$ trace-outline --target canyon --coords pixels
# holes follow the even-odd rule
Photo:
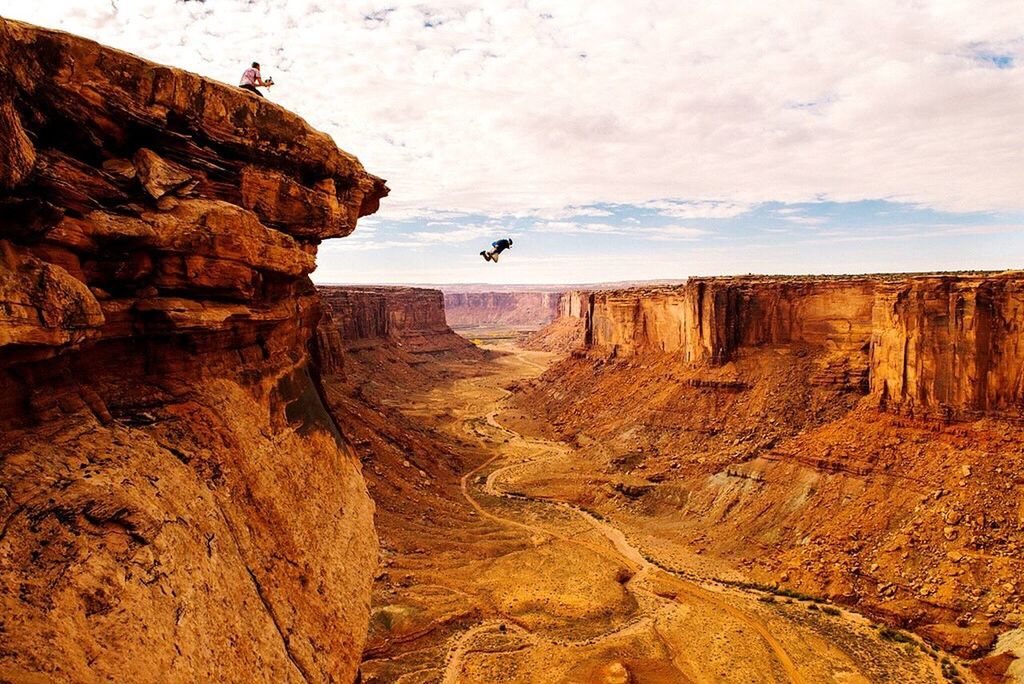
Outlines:
[[[467,352],[476,348],[467,340],[455,334],[448,325],[445,314],[444,296],[440,290],[406,287],[350,287],[322,286],[317,289],[322,300],[326,304],[332,318],[319,328],[338,337],[343,348],[341,353],[332,355],[336,360],[360,348],[400,349],[411,354],[420,354],[435,358],[446,353]]]
[[[556,287],[461,285],[440,286],[444,293],[444,304],[447,321],[453,328],[471,334],[476,330],[498,329],[531,331],[540,328],[557,318],[561,291]]]
[[[855,408],[854,396],[878,402],[868,391],[866,361],[839,363],[838,355],[864,355],[872,342],[873,289],[885,279],[866,277],[843,281],[759,279],[698,282],[679,288],[565,293],[556,328],[582,328],[579,347],[570,354],[522,350],[505,341],[425,363],[379,337],[340,380],[325,379],[331,414],[350,430],[375,502],[383,560],[374,586],[373,613],[362,673],[366,682],[439,681],[1001,681],[1014,662],[1011,645],[986,658],[997,631],[1012,631],[1016,604],[971,601],[990,582],[1013,583],[1013,546],[990,545],[976,558],[963,548],[949,585],[920,596],[914,576],[885,584],[871,578],[912,568],[938,572],[933,560],[952,558],[947,547],[929,551],[919,521],[905,531],[901,499],[932,498],[932,490],[911,490],[898,473],[835,468],[830,463],[784,457],[765,447],[765,465],[736,455],[752,446],[728,432],[728,457],[664,420],[705,420],[709,434],[734,428],[704,405],[665,407],[665,394],[701,393],[712,408],[767,381],[793,393],[771,417],[737,410],[736,423],[764,420],[775,430],[799,435],[815,417],[794,409],[806,399],[795,386],[821,388],[823,404],[845,397],[828,419]],[[957,509],[963,517],[941,518],[941,535],[950,527],[981,541],[967,498],[979,496],[970,485],[967,491],[946,492],[941,511]],[[718,334],[683,314],[695,291],[728,305]],[[780,357],[771,368],[747,379],[708,377],[756,350]],[[700,330],[694,361],[684,361],[680,351],[687,329]],[[908,434],[915,444],[936,429],[932,422],[916,418]],[[768,377],[793,363],[788,354],[807,360],[781,380]],[[881,511],[865,524],[850,524],[895,501],[893,518]],[[883,589],[880,600],[858,594],[861,584]],[[904,439],[891,424],[877,427],[892,441]],[[649,397],[651,370],[664,388]],[[942,602],[966,597],[956,615]],[[716,354],[707,340],[719,340],[728,350]],[[830,537],[844,527],[848,533],[834,546]],[[972,477],[988,480],[976,461]],[[887,549],[889,526],[899,545]],[[879,553],[857,557],[863,547]]]
[[[318,244],[349,235],[389,192],[386,183],[293,113],[244,91],[65,34],[0,20],[0,681],[600,682],[1024,682],[1024,497],[1024,273],[985,273],[719,277],[637,287],[313,286]]]
[[[1019,494],[1024,472],[1020,409],[1024,391],[1019,334],[1021,273],[812,278],[700,278],[677,287],[577,293],[581,305],[564,312],[582,332],[583,343],[540,378],[516,388],[513,405],[554,439],[593,447],[589,462],[521,475],[516,486],[592,508],[615,522],[667,566],[699,572],[709,564],[737,580],[829,599],[898,626],[913,629],[937,645],[976,658],[1022,623],[1020,578],[1024,505]]]

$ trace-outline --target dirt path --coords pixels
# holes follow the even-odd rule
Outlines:
[[[547,366],[543,354],[517,351],[499,361],[500,372],[460,380],[409,407],[409,412],[424,416],[444,412],[457,418],[449,427],[493,455],[462,474],[458,484],[462,498],[482,520],[526,534],[538,555],[554,545],[563,561],[554,571],[570,579],[596,557],[609,566],[629,569],[621,584],[636,610],[610,622],[608,629],[573,639],[558,629],[540,628],[532,608],[525,618],[503,611],[451,636],[437,681],[446,683],[496,681],[619,681],[619,668],[637,681],[785,681],[794,682],[943,681],[937,664],[915,648],[880,641],[864,618],[842,611],[827,618],[801,601],[778,601],[759,593],[675,573],[657,565],[615,525],[569,502],[533,497],[516,480],[516,473],[562,459],[586,458],[569,444],[521,434],[498,421],[509,382],[535,376]],[[583,582],[554,596],[556,603],[582,604],[605,588]],[[509,593],[531,593],[530,573],[518,574],[514,570],[507,579]]]
[[[580,517],[609,542],[617,557],[637,574],[643,573],[656,575],[679,588],[688,599],[709,602],[752,629],[766,642],[791,682],[795,684],[804,684],[805,680],[786,651],[759,620],[738,610],[697,585],[659,568],[645,558],[643,554],[626,539],[625,533],[607,522],[598,519],[591,514],[565,503],[543,501],[544,504],[558,506]],[[501,497],[509,496],[496,484],[503,474],[526,465],[534,465],[543,460],[566,457],[572,449],[563,443],[525,437],[497,422],[498,408],[487,413],[486,424],[504,434],[503,452],[525,448],[547,447],[553,454],[506,466],[492,471],[486,480],[483,489],[488,494]],[[468,483],[474,476],[488,468],[504,455],[500,453],[463,476],[460,483],[463,496],[472,507],[482,515],[495,521],[541,535],[546,535],[580,544],[545,527],[525,523],[493,513],[482,506],[471,493]],[[451,658],[445,671],[444,683],[453,682],[465,650],[465,642],[475,634],[472,630],[461,637],[456,644],[457,657]],[[540,371],[545,367],[523,356],[520,361]]]

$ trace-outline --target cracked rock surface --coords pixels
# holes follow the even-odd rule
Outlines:
[[[367,630],[370,585],[377,557],[371,502],[355,458],[323,406],[312,358],[321,306],[309,279],[320,240],[348,235],[359,217],[374,212],[388,188],[351,156],[291,112],[246,92],[65,34],[0,18],[0,496],[0,679],[15,681],[353,681]]]

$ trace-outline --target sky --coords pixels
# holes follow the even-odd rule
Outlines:
[[[0,0],[0,15],[72,32],[234,85],[253,59],[277,82],[268,97],[303,116],[389,183],[391,193],[377,214],[361,220],[353,236],[323,243],[314,279],[320,282],[403,282],[580,283],[748,273],[834,273],[1021,268],[1024,247],[1024,3],[1019,0],[809,1],[482,0],[477,2],[381,0]],[[485,263],[478,252],[505,235],[515,240],[498,264]]]

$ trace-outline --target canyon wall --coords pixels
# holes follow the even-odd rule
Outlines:
[[[978,417],[984,415],[1022,416],[1024,401],[1024,273],[998,276],[957,276],[923,277],[879,287],[874,304],[871,370],[871,390],[882,405],[896,412],[942,419]]]
[[[366,635],[369,593],[377,552],[372,507],[356,459],[325,409],[310,364],[320,304],[309,278],[320,240],[350,234],[358,217],[373,212],[388,189],[353,157],[295,115],[255,95],[75,37],[0,19],[0,512],[0,604],[3,616],[0,679],[15,681],[96,681],[220,680],[353,681]]]
[[[726,362],[741,348],[764,345],[803,343],[830,349],[847,349],[853,353],[865,351],[871,334],[873,283],[865,279],[816,280],[796,278],[762,279],[708,278],[691,280],[687,285],[664,288],[598,292],[592,296],[592,318],[588,332],[588,346],[612,355],[632,355],[648,351],[677,353],[687,363]]]
[[[470,351],[476,348],[472,343],[454,333],[446,322],[445,299],[440,290],[406,287],[356,287],[322,286],[317,289],[332,313],[332,320],[326,324],[334,327],[347,348],[371,347],[385,341],[396,344],[411,354],[435,354]]]
[[[644,550],[673,568],[708,568],[747,581],[836,600],[896,626],[913,629],[935,644],[973,658],[986,653],[999,633],[1024,626],[1024,597],[1019,566],[1024,543],[1024,360],[1021,339],[1023,272],[845,277],[758,277],[693,279],[681,286],[592,292],[585,307],[567,303],[566,313],[588,312],[580,345],[536,381],[518,386],[509,419],[518,411],[570,443],[601,445],[586,464],[571,463],[572,478],[539,472],[533,486],[600,512],[639,538],[661,531]]]
[[[505,290],[474,290],[445,288],[445,307],[448,324],[455,328],[491,327],[538,328],[552,321],[558,314],[560,293],[556,291]]]
[[[1024,359],[1020,328],[1022,276],[1011,273],[983,275],[908,276],[699,278],[680,286],[603,291],[590,294],[588,306],[567,301],[565,315],[575,319],[587,307],[590,312],[585,324],[584,345],[591,353],[613,358],[655,353],[672,355],[685,364],[725,364],[746,350],[775,346],[801,345],[819,354],[812,382],[835,383],[870,392],[888,409],[914,416],[943,418],[972,417],[982,413],[1019,414],[1024,396]]]
[[[557,315],[552,322],[533,332],[519,343],[526,349],[554,352],[570,352],[579,348],[583,345],[589,325],[591,296],[589,291],[581,290],[569,290],[559,294]]]
[[[570,290],[559,294],[558,313],[558,318],[583,319],[589,316],[589,291],[583,290]]]

